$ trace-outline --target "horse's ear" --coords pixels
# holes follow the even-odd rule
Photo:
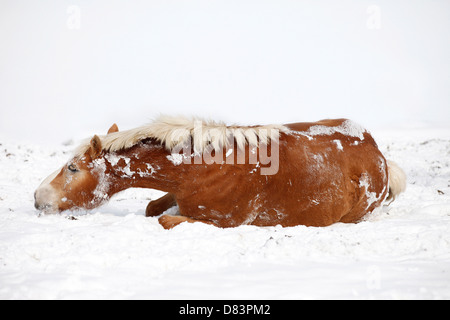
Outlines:
[[[118,127],[116,123],[114,123],[110,128],[107,133],[107,134],[114,133],[119,131]]]
[[[100,154],[102,150],[102,144],[100,138],[96,135],[94,135],[90,142],[90,147],[89,152],[92,159],[93,159],[97,158]]]

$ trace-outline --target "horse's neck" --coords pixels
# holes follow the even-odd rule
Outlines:
[[[181,165],[176,167],[168,158],[169,154],[164,147],[158,144],[149,142],[145,144],[140,144],[129,149],[110,154],[105,155],[105,159],[110,162],[116,177],[118,186],[118,191],[133,187],[146,188],[150,188],[168,192],[176,192],[184,174],[186,166]]]

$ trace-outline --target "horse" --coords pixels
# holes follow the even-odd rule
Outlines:
[[[149,188],[165,191],[166,195],[149,203],[145,212],[146,217],[159,217],[158,222],[166,229],[170,229],[184,222],[201,222],[223,228],[236,227],[242,225],[290,227],[300,225],[316,227],[325,227],[338,222],[347,223],[356,223],[388,200],[392,201],[406,189],[406,175],[396,163],[385,159],[372,136],[366,129],[348,119],[329,119],[316,122],[295,123],[279,125],[241,126],[193,118],[162,116],[148,124],[131,130],[120,131],[115,123],[104,136],[95,135],[81,144],[67,163],[44,180],[35,192],[35,207],[46,214],[79,209],[91,210],[105,203],[115,194],[129,188]],[[179,215],[160,215],[173,206],[178,206]]]

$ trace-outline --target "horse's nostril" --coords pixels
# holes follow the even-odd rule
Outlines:
[[[37,202],[35,202],[35,207],[37,210],[44,211],[46,213],[51,213],[52,206],[49,204],[48,203],[40,204]]]
[[[35,191],[34,194],[34,198],[35,202],[34,205],[36,209],[40,210],[41,208],[41,206],[37,200],[37,191]]]

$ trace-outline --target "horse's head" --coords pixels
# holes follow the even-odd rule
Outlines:
[[[104,158],[102,158],[102,144],[99,136],[94,136],[84,152],[74,157],[60,169],[56,171],[44,180],[35,192],[35,207],[47,213],[56,213],[66,210],[80,208],[91,209],[97,207],[107,200],[110,196],[111,182],[108,176],[108,170]],[[115,124],[107,133],[118,131]]]

